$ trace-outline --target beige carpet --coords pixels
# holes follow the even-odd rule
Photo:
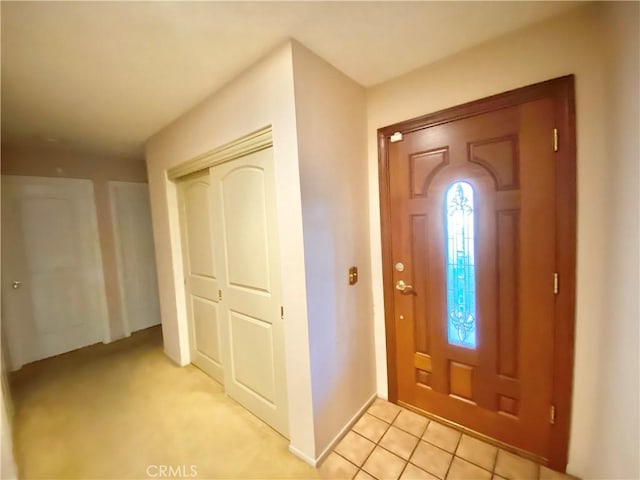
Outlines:
[[[173,478],[231,478],[235,479],[318,478],[318,472],[287,452],[288,441],[225,395],[220,385],[193,366],[177,367],[163,354],[160,327],[154,327],[109,345],[97,345],[25,366],[10,377],[15,409],[14,428],[14,447],[20,478],[41,478],[52,479],[75,478],[89,479],[160,478],[163,472]]]

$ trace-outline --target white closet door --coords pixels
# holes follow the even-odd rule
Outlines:
[[[3,320],[5,325],[12,369],[16,369],[27,363],[109,339],[109,332],[102,262],[99,243],[94,195],[92,182],[88,180],[10,176],[2,176],[2,280]]]
[[[281,315],[281,283],[276,210],[276,200],[273,165],[273,149],[269,148],[211,168],[210,173],[213,208],[214,243],[222,295],[220,306],[224,337],[223,345],[225,373],[225,388],[228,394],[250,411],[284,435],[288,436],[288,419],[284,348],[284,330]]]
[[[216,270],[214,249],[212,237],[212,220],[209,177],[208,171],[202,171],[180,180],[178,187],[185,285],[185,291],[187,299],[187,312],[189,323],[191,362],[220,383],[224,383],[219,306],[220,299],[218,274]]]
[[[123,321],[126,335],[159,324],[161,320],[158,295],[158,287],[152,227],[148,184],[144,183],[122,182],[108,181],[115,243]]]

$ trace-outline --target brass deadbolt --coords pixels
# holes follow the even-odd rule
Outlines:
[[[358,270],[356,266],[352,266],[354,267],[349,268],[349,273],[348,277],[349,281],[349,285],[354,285],[357,283],[358,279]]]

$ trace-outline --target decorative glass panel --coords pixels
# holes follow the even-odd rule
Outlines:
[[[447,257],[446,261],[447,283],[448,342],[452,344],[475,349],[476,345],[476,303],[475,280],[474,243],[474,203],[472,186],[466,182],[456,182],[448,188],[446,195],[446,213]]]

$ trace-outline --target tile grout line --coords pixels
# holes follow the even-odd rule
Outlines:
[[[351,480],[357,475],[360,470],[363,470],[362,467],[373,451],[378,444],[379,440],[375,442],[356,431],[352,428],[358,423],[356,421],[353,425],[349,430],[345,436],[350,432],[351,432],[374,444],[374,447],[368,455],[364,459],[361,466],[356,464],[334,449],[331,450],[349,463],[357,468],[356,472],[352,478],[351,476]],[[361,416],[358,421],[366,414],[368,414],[388,425],[384,432],[380,438],[381,439],[391,426],[387,421],[369,412],[368,408]],[[393,418],[395,419],[399,413]],[[365,471],[365,473],[369,473]]]
[[[423,441],[431,446],[432,446],[438,449],[451,455],[455,455],[455,453],[447,450],[446,449],[427,440],[420,439]]]
[[[356,467],[357,471],[356,472],[357,475],[357,472],[360,468],[353,462],[338,452],[334,450],[332,450],[332,453],[334,453],[352,465]]]
[[[392,423],[397,417],[401,411],[400,409],[393,418],[389,424],[383,419],[371,413],[369,414],[374,417],[386,423],[387,423],[387,427],[383,433],[377,441],[371,443],[374,443],[374,447],[368,455],[366,456],[358,470],[354,476],[361,470],[363,471],[377,480],[379,480],[375,476],[364,470],[363,468],[366,462],[379,444],[380,441],[389,430],[392,425]],[[372,440],[365,437],[352,429],[354,433],[370,441]],[[383,446],[379,446],[385,450]],[[368,411],[364,413],[368,413]]]
[[[492,476],[492,480],[496,474],[495,470],[497,466],[497,462],[500,450],[501,449],[497,448],[493,463],[492,471],[491,472]]]
[[[496,453],[492,461],[493,467],[490,469],[478,464],[471,460],[462,456],[457,454],[457,451],[460,446],[461,441],[464,434],[461,433],[461,437],[456,448],[456,453],[455,451],[454,456],[464,461],[489,473],[493,476],[495,467],[498,448],[496,446]]]
[[[456,457],[456,453],[461,442],[462,438],[462,434],[460,434],[460,435],[453,453],[452,452],[452,457],[447,470],[444,476],[443,480],[447,478],[448,475],[452,465]]]
[[[426,431],[431,423],[440,424],[426,417],[421,417],[427,420],[425,427],[422,433],[418,438],[418,441],[411,454],[407,460],[405,461],[405,465],[403,469],[400,474],[400,477],[404,471],[409,463],[419,444],[423,441],[427,444],[436,448],[442,451],[452,455],[452,458],[444,478],[442,480],[446,479],[446,474],[447,474],[455,456],[455,452],[457,449],[462,437],[461,433],[453,453],[443,448],[438,445],[436,445],[423,438]],[[378,446],[388,452],[400,458],[404,461],[403,458],[387,449],[383,446],[379,444],[380,440],[384,437],[393,424],[394,423],[389,423],[387,428],[376,444]],[[397,406],[401,409],[393,418],[392,422],[394,422],[402,411],[402,407]],[[387,423],[386,420],[379,417],[372,413],[369,414],[373,416],[378,419]],[[416,436],[407,431],[398,427],[395,427],[406,433],[415,437]],[[432,475],[431,472],[425,470],[418,466],[422,470]],[[367,457],[363,463],[364,464],[373,451]],[[369,473],[366,470],[365,473]],[[363,469],[360,467],[361,471]],[[365,437],[362,434],[361,436]],[[416,465],[412,463],[412,465]],[[364,412],[367,413],[369,412]],[[357,433],[359,432],[354,432]],[[375,451],[375,446],[374,449]]]
[[[422,437],[426,431],[431,421],[430,419],[427,419],[427,422],[421,435],[419,437],[418,435],[418,440],[411,453],[405,463],[404,467],[400,473],[399,477],[397,478],[400,478],[410,463],[410,461],[419,445],[422,440]]]
[[[455,453],[447,450],[446,449],[427,440],[421,437],[418,445],[421,441],[429,446],[437,449],[447,454],[452,456],[451,463],[450,461],[449,467],[452,462],[454,457],[455,457]],[[433,420],[429,420],[427,428],[425,428],[425,432],[428,427],[431,423],[435,423],[437,425],[443,425],[438,422]],[[419,468],[434,476],[438,476],[421,467]],[[448,468],[447,471],[444,478],[446,478],[446,474],[448,474]],[[458,443],[461,442],[459,438]],[[413,463],[411,465],[417,465]],[[423,434],[424,436],[424,431]],[[457,448],[457,443],[456,448]],[[445,479],[440,479],[443,480]]]
[[[435,444],[428,440],[423,438],[431,423],[438,423],[426,417],[422,416],[427,422],[420,435],[416,435],[410,431],[394,424],[403,411],[411,411],[404,409],[398,405],[394,405],[398,410],[389,421],[367,410],[362,416],[366,414],[370,415],[375,419],[386,424],[386,427],[376,442],[352,428],[351,427],[350,431],[375,445],[359,466],[333,449],[335,453],[357,469],[352,479],[361,471],[375,479],[379,480],[378,478],[366,471],[363,467],[369,459],[374,451],[379,447],[386,452],[398,458],[405,463],[400,471],[398,478],[402,476],[410,463],[415,466],[411,461],[421,441],[442,451],[451,455],[451,459],[446,472],[442,480],[446,480],[451,470],[453,462],[458,458],[465,462],[490,474],[492,479],[497,475],[496,469],[498,465],[498,459],[501,449],[498,447],[494,456],[491,469],[486,469],[485,467],[463,457],[458,455],[458,452],[464,435],[461,431],[453,452],[451,452],[440,446]],[[407,459],[397,453],[382,445],[381,442],[391,429],[391,427],[395,427],[398,431],[418,439]],[[542,465],[537,462],[533,462],[536,470],[535,479],[540,480]]]

